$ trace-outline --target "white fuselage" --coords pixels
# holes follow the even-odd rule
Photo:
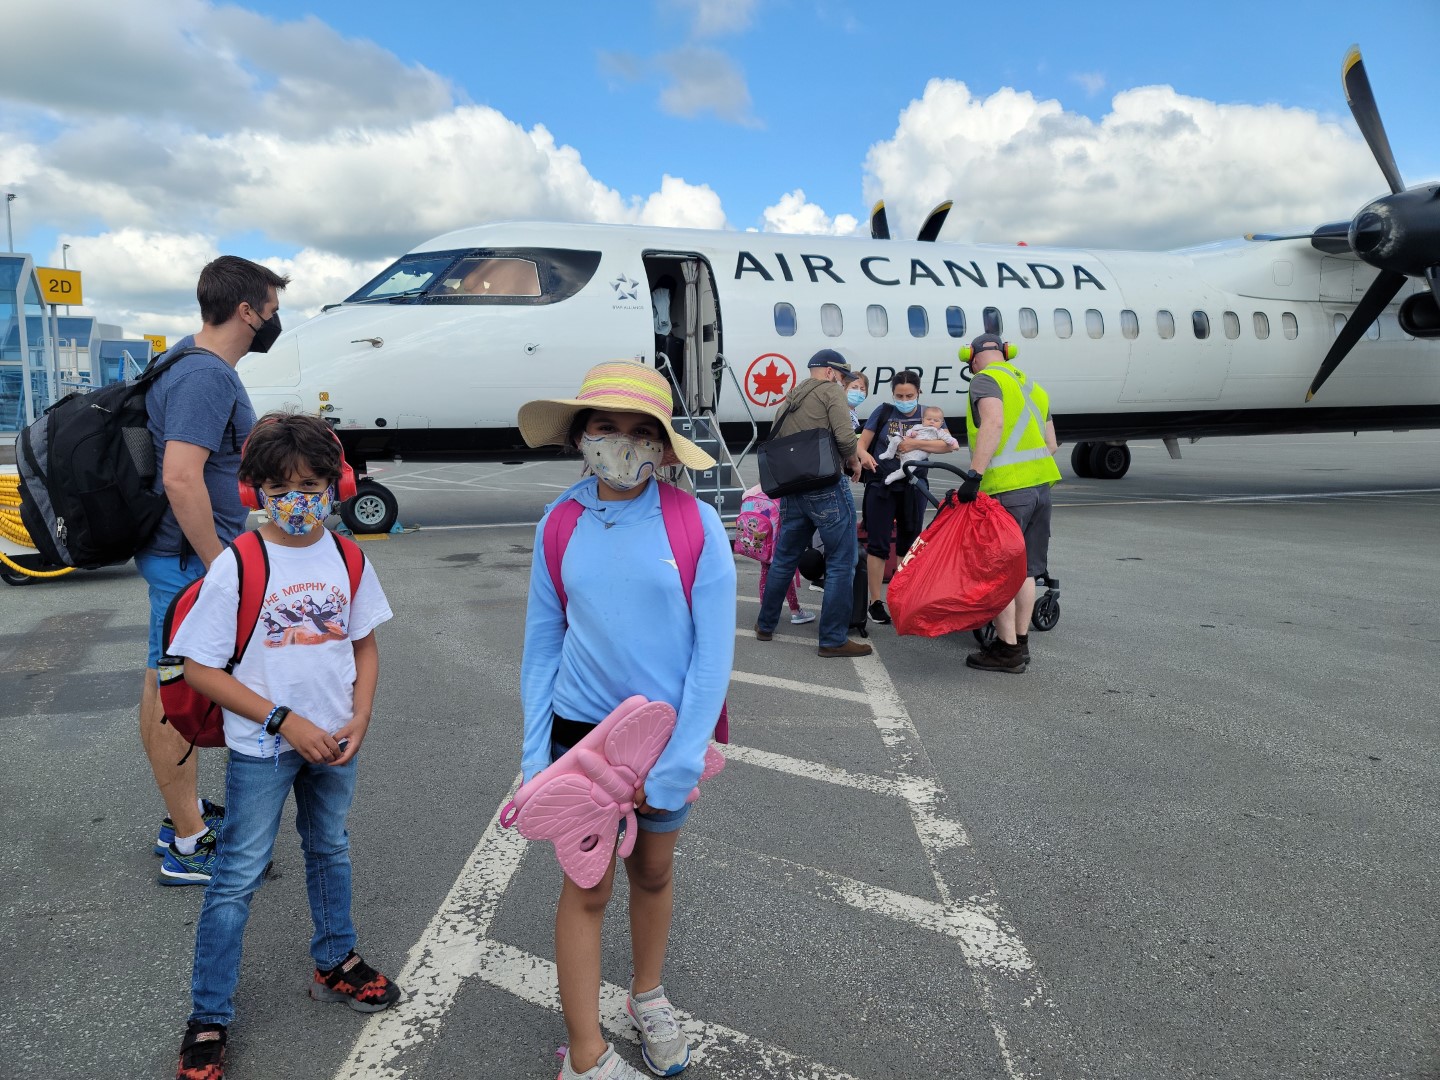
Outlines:
[[[571,397],[588,366],[622,356],[653,362],[657,342],[649,288],[663,262],[679,258],[705,265],[713,295],[703,301],[695,322],[746,390],[723,376],[716,409],[723,423],[765,422],[815,350],[833,347],[871,378],[871,403],[886,399],[889,378],[902,367],[920,371],[924,400],[962,418],[966,387],[956,349],[993,327],[1018,348],[1016,363],[1047,388],[1061,438],[1105,439],[1440,426],[1440,342],[1405,336],[1391,306],[1309,405],[1304,393],[1343,320],[1376,273],[1356,257],[1323,255],[1306,241],[1239,242],[1175,253],[1121,252],[548,223],[504,223],[461,230],[433,239],[410,253],[486,253],[518,258],[546,252],[594,252],[594,273],[564,299],[480,297],[431,303],[422,297],[340,304],[284,334],[268,354],[248,356],[238,368],[258,410],[298,409],[331,417],[351,453],[464,456],[502,452],[520,445],[515,418],[520,404],[537,397]]]

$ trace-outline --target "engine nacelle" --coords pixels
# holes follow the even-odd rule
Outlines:
[[[1397,316],[1402,330],[1416,338],[1440,338],[1440,307],[1433,292],[1425,291],[1412,294],[1401,305]]]

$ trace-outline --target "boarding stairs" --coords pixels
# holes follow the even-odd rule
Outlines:
[[[718,464],[707,470],[677,468],[674,480],[694,493],[697,498],[715,506],[725,524],[733,523],[738,515],[744,490],[748,486],[741,472],[742,463],[757,442],[758,428],[752,415],[750,419],[751,438],[737,456],[732,454],[723,437],[716,409],[718,394],[703,402],[697,400],[697,395],[684,393],[673,367],[662,352],[656,356],[656,366],[669,378],[677,408],[672,423],[674,430],[688,438],[713,458]],[[722,379],[726,371],[743,401],[743,388],[724,358],[716,358],[715,371]]]

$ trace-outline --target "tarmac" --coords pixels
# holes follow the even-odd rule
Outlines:
[[[1072,478],[1057,487],[1050,569],[1062,587],[1059,625],[1031,637],[1032,668],[1020,677],[965,669],[970,634],[919,640],[873,625],[869,659],[819,660],[813,623],[754,640],[756,566],[740,559],[729,766],[705,787],[677,855],[677,908],[665,983],[693,1039],[693,1080],[955,1078],[1440,1078],[1440,685],[1436,523],[1440,504],[1440,432],[1206,440],[1172,462],[1158,443],[1135,443],[1131,474],[1116,483]],[[309,922],[299,844],[286,816],[272,877],[253,904],[226,1075],[234,1080],[553,1078],[565,1033],[554,993],[552,923],[560,873],[548,845],[529,845],[495,821],[517,778],[520,722],[518,675],[535,520],[575,473],[575,460],[507,465],[392,465],[376,476],[397,491],[408,532],[365,542],[397,616],[380,630],[381,683],[351,826],[359,949],[406,989],[402,1004],[372,1018],[307,999]],[[0,591],[0,970],[0,1078],[172,1077],[184,1023],[199,888],[159,888],[151,846],[161,810],[135,730],[147,611],[144,582],[126,565]],[[622,1003],[629,972],[625,887],[619,884],[605,928],[603,1012],[621,1054],[641,1065]],[[202,793],[223,793],[223,752],[202,754]],[[643,646],[646,626],[617,613],[617,629]]]

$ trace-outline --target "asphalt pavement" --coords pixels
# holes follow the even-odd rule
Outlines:
[[[1050,568],[1062,587],[1059,625],[1031,637],[1032,669],[1020,677],[966,670],[969,635],[915,640],[872,626],[872,659],[818,660],[814,623],[754,641],[756,568],[740,559],[730,765],[706,787],[678,850],[676,919],[665,983],[695,1041],[694,1080],[729,1078],[1321,1078],[1440,1077],[1440,688],[1436,526],[1440,516],[1440,433],[1207,440],[1172,462],[1159,444],[1135,443],[1132,473],[1118,483],[1071,478],[1058,487]],[[381,683],[351,825],[360,951],[403,983],[407,1000],[372,1019],[307,999],[309,927],[300,847],[287,817],[272,878],[252,907],[227,1075],[234,1080],[552,1078],[565,1032],[554,998],[552,921],[560,874],[548,847],[527,845],[494,822],[519,769],[519,659],[534,521],[576,473],[575,462],[390,466],[374,474],[399,494],[406,533],[365,542],[397,615],[380,631]],[[0,591],[0,970],[0,1078],[171,1077],[184,1020],[199,888],[159,888],[151,845],[161,809],[137,738],[135,712],[145,651],[145,585],[128,565]],[[605,926],[603,1006],[622,1054],[640,1063],[620,1007],[629,969],[623,884]],[[223,792],[223,754],[202,754],[202,792]],[[643,642],[647,627],[617,612],[617,630]]]

